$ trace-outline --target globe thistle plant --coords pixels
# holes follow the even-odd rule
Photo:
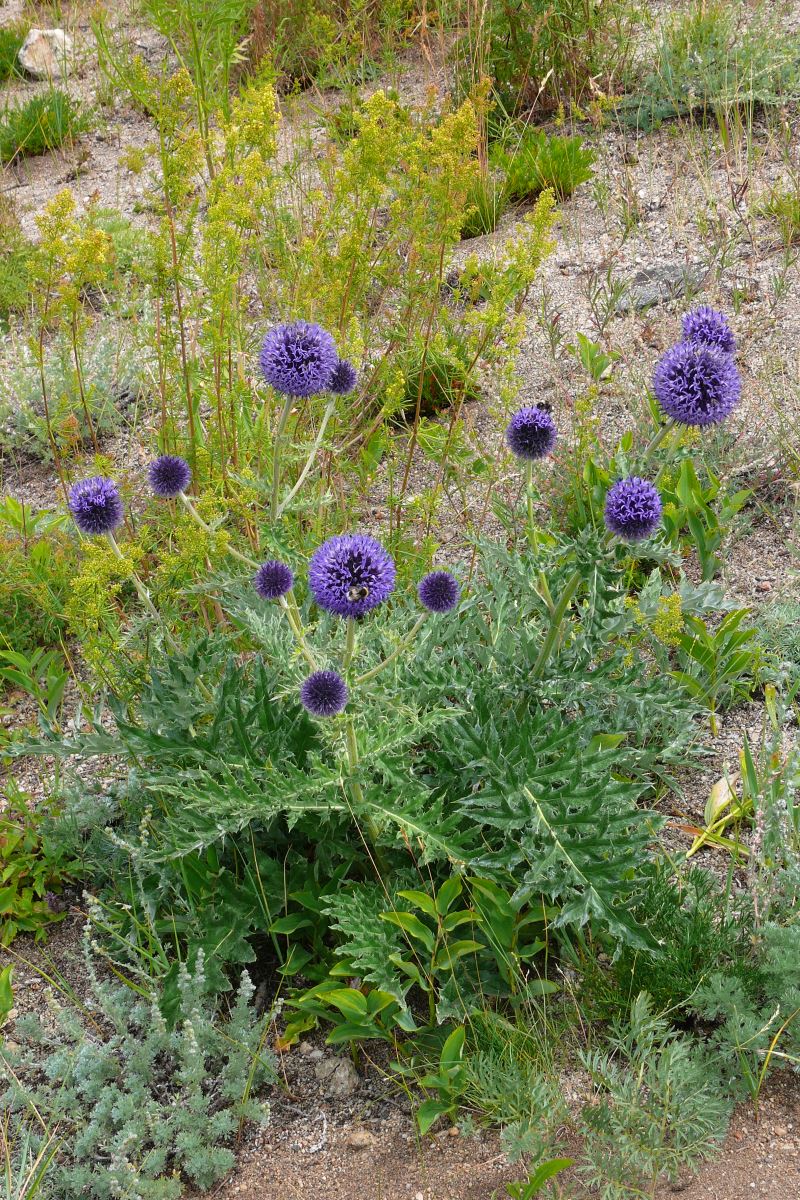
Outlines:
[[[543,458],[552,451],[557,437],[556,425],[549,409],[541,404],[523,408],[513,415],[506,431],[506,443],[515,456],[525,461],[532,462]]]
[[[328,390],[337,395],[346,395],[351,393],[356,387],[358,376],[356,370],[349,361],[340,359],[336,365],[328,385]]]
[[[303,398],[317,394],[328,389],[339,361],[334,341],[331,335],[316,323],[299,321],[292,323],[279,325],[269,331],[263,341],[260,356],[260,367],[265,380],[278,392],[288,397]]]
[[[429,573],[423,577],[418,586],[418,595],[421,603],[430,612],[436,614],[442,614],[453,610],[458,603],[460,596],[460,589],[457,581],[450,572],[441,570]]]
[[[670,348],[657,364],[654,374],[654,393],[664,413],[680,424],[703,427],[718,423],[728,417],[741,399],[741,382],[733,357],[713,345],[684,341]]]
[[[148,469],[148,477],[152,491],[158,496],[164,498],[174,498],[185,492],[191,482],[192,474],[188,463],[182,457],[171,455],[163,455],[151,463]]]
[[[392,558],[379,541],[369,535],[347,534],[332,537],[322,544],[313,555],[309,568],[309,585],[316,603],[325,610],[348,619],[358,618],[385,601],[394,588],[396,571]]]
[[[262,564],[258,569],[253,580],[253,585],[256,592],[262,599],[270,601],[278,599],[287,594],[291,589],[294,581],[293,572],[288,565],[279,560],[271,560]]]
[[[314,672],[304,680],[300,692],[301,703],[310,714],[317,717],[328,718],[334,716],[343,711],[348,702],[349,696],[348,688],[341,676],[333,670],[322,670]]]
[[[683,341],[698,345],[702,344],[712,346],[725,353],[734,354],[736,347],[735,338],[725,315],[712,307],[704,305],[685,315],[682,322]]]
[[[69,490],[68,501],[69,510],[78,528],[83,534],[91,536],[111,535],[124,519],[124,509],[117,485],[113,480],[98,476],[76,482]]]
[[[662,504],[658,490],[652,482],[637,476],[630,476],[615,483],[607,494],[605,506],[605,523],[610,532],[627,541],[634,542],[649,538],[661,524]]]

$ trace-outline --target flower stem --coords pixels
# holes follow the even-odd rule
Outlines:
[[[354,777],[359,761],[358,749],[353,718],[348,716],[345,722],[348,765],[350,770],[350,786],[352,791],[354,803],[358,806],[360,816],[364,817],[372,844],[379,862],[381,861],[381,856],[377,846],[378,830],[374,820],[365,810],[365,803],[363,790],[359,781]]]
[[[576,569],[568,581],[552,613],[549,627],[542,644],[532,672],[532,678],[540,679],[544,669],[556,646],[566,611],[574,596],[582,579],[581,571]]]
[[[314,671],[316,668],[316,661],[308,645],[303,632],[302,623],[296,601],[291,590],[287,597],[280,597],[280,604],[284,611],[293,634],[304,657]],[[195,521],[209,534],[213,534],[214,530],[205,522],[197,511],[192,501],[182,492],[179,498]],[[239,552],[229,545],[226,550],[235,558],[254,570],[258,570],[260,564],[246,555]]]
[[[336,402],[334,397],[329,403],[323,416],[317,436],[304,466],[292,489],[278,507],[277,512],[277,518],[281,517],[288,506],[300,490],[315,460],[324,436],[327,425],[334,411]]]
[[[214,535],[215,530],[204,521],[188,496],[184,493],[180,493],[179,498],[196,523],[210,535]],[[230,555],[253,569],[257,570],[260,564],[248,556],[243,554],[230,545],[226,545],[226,550]]]
[[[525,468],[526,494],[527,496],[527,529],[529,542],[531,549],[534,553],[538,551],[538,538],[536,528],[534,510],[533,471],[533,461],[527,460]]]
[[[648,462],[651,457],[660,446],[669,434],[675,427],[677,423],[674,418],[670,418],[656,433],[646,447],[643,453],[643,461]]]
[[[316,670],[317,664],[312,652],[309,647],[302,628],[302,624],[297,604],[291,590],[287,595],[279,597],[279,602],[284,612],[301,652],[313,671]]]
[[[391,653],[373,668],[356,678],[355,685],[360,685],[373,679],[401,655],[413,640],[426,621],[429,614],[426,612],[421,615],[408,633]]]
[[[287,396],[281,413],[273,442],[273,468],[272,491],[270,511],[272,522],[276,521],[279,514],[280,464],[280,456],[282,440],[294,402],[294,397]]]
[[[347,618],[347,624],[345,650],[343,661],[343,668],[345,671],[349,668],[353,658],[355,650],[356,636],[356,624],[354,618]]]

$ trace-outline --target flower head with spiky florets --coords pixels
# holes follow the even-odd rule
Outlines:
[[[348,360],[340,359],[337,363],[328,385],[328,391],[338,395],[348,395],[355,389],[358,377],[356,370]]]
[[[191,482],[192,474],[188,463],[182,457],[171,455],[163,455],[151,463],[148,469],[148,475],[151,488],[156,495],[163,498],[175,498],[186,490]]]
[[[281,324],[270,330],[265,336],[260,353],[260,366],[265,380],[277,391],[287,396],[301,398],[317,394],[328,389],[339,359],[333,337],[317,323],[298,321],[288,324]]]
[[[639,541],[650,537],[661,524],[662,504],[658,490],[653,483],[637,476],[630,476],[615,483],[607,493],[605,505],[605,524],[610,531],[626,541]]]
[[[720,422],[729,416],[738,403],[741,395],[741,380],[732,356],[711,345],[684,341],[668,349],[656,366],[654,374],[654,393],[664,413],[681,424],[704,427]]]
[[[95,536],[110,534],[121,524],[124,518],[124,509],[117,485],[113,480],[98,476],[76,482],[69,490],[68,503],[71,514],[79,530],[86,535]]]
[[[513,415],[506,431],[506,442],[509,448],[518,458],[529,461],[533,461],[543,458],[552,451],[557,435],[556,425],[548,408],[542,404],[523,408]]]
[[[683,341],[695,344],[703,344],[713,346],[725,353],[732,354],[736,348],[736,341],[727,319],[724,314],[707,305],[703,305],[684,316],[682,324]]]
[[[253,585],[257,594],[264,600],[275,600],[285,595],[291,590],[294,581],[293,572],[288,565],[279,560],[270,560],[260,566],[253,579]]]
[[[323,609],[345,618],[358,618],[384,601],[394,589],[396,571],[393,560],[381,543],[369,535],[345,535],[331,537],[319,547],[312,557],[309,568],[309,586],[316,602]]]
[[[338,714],[346,707],[349,697],[348,689],[343,679],[337,672],[330,670],[321,670],[313,673],[305,679],[301,687],[300,696],[301,701],[306,710],[314,716],[327,718]]]
[[[448,612],[454,609],[458,603],[460,596],[460,589],[458,583],[453,575],[447,571],[440,570],[428,573],[420,582],[418,588],[418,594],[421,604],[432,613],[439,614]]]

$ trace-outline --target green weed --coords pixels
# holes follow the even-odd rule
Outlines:
[[[0,124],[0,161],[7,163],[19,157],[40,155],[71,142],[88,128],[88,117],[65,92],[54,89],[44,95],[34,97],[20,105],[7,109]]]
[[[493,159],[496,165],[505,171],[508,197],[515,200],[530,200],[550,188],[559,200],[565,200],[583,183],[591,179],[595,156],[592,150],[584,146],[580,137],[549,136],[542,131],[528,126],[517,138],[509,136],[504,150],[494,152]]]
[[[18,62],[18,54],[25,40],[27,28],[23,26],[12,26],[0,26],[0,83],[13,76],[21,74]]]

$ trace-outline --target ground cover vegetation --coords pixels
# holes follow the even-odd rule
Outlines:
[[[162,1198],[209,1188],[229,1172],[245,1129],[266,1122],[281,1090],[280,1055],[310,1035],[353,1056],[382,1047],[391,1085],[410,1097],[417,1131],[495,1126],[521,1177],[507,1195],[652,1197],[718,1151],[736,1102],[758,1104],[768,1075],[800,1063],[800,849],[796,605],[779,599],[758,618],[724,587],[725,556],[762,500],[756,468],[737,469],[752,377],[736,340],[738,294],[726,312],[686,295],[678,340],[653,346],[648,362],[624,363],[608,332],[628,293],[608,272],[588,282],[590,322],[569,344],[542,280],[571,196],[590,190],[606,206],[592,134],[685,119],[693,137],[749,138],[755,113],[795,99],[800,51],[765,9],[698,3],[648,29],[643,7],[625,1],[446,5],[434,16],[413,4],[269,4],[239,0],[145,0],[143,18],[163,41],[163,56],[139,55],[126,29],[98,7],[91,26],[104,96],[148,120],[152,143],[130,173],[147,175],[136,214],[55,188],[25,233],[13,208],[0,210],[0,312],[7,326],[0,377],[0,446],[4,464],[43,463],[51,502],[34,506],[7,494],[0,507],[0,706],[28,714],[0,726],[5,807],[0,814],[0,939],[12,957],[0,974],[4,1178],[9,1196]],[[54,88],[5,110],[0,158],[51,152],[103,118]],[[80,913],[80,986],[52,965],[45,1011],[16,1015],[18,949]],[[722,728],[748,704],[762,716],[709,796],[702,821],[673,821],[688,777],[713,755]],[[574,392],[526,402],[519,365],[532,315],[552,360],[574,364]],[[438,37],[452,88],[408,101],[379,76]],[[757,202],[788,257],[797,232],[792,174]],[[590,1098],[569,1105],[560,1082],[565,1069],[581,1071]],[[610,379],[627,404],[624,422],[603,422]],[[32,762],[47,774],[46,795],[34,803],[23,782]],[[618,216],[623,242],[640,217],[623,198]]]

